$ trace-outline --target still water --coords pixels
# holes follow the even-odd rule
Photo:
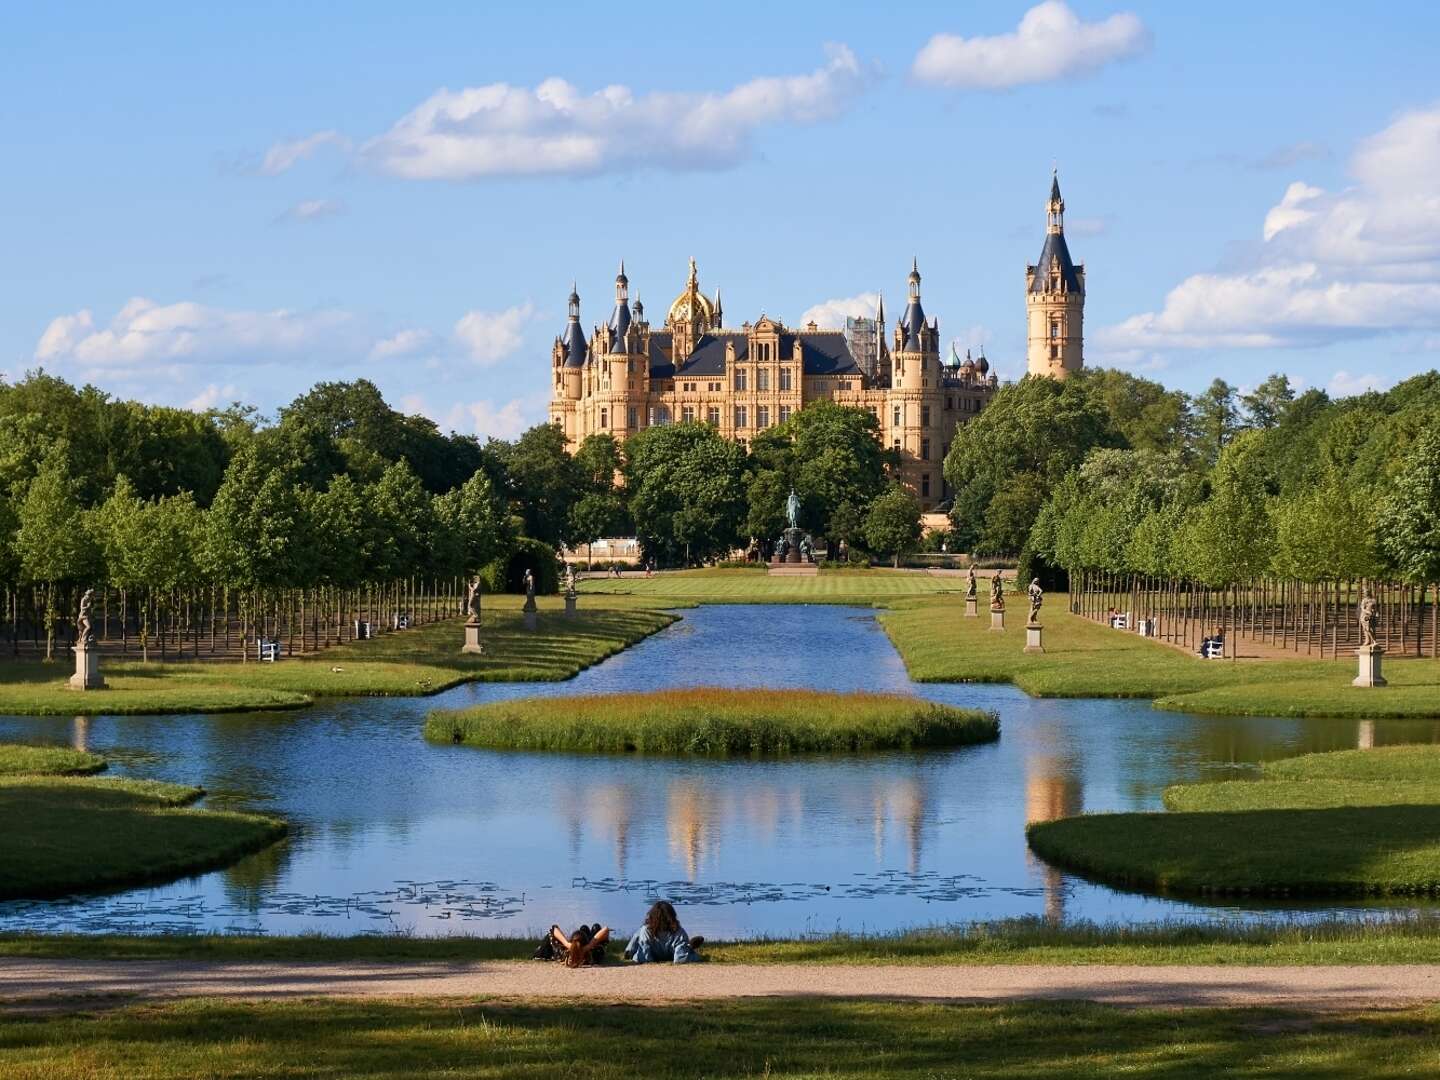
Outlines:
[[[702,606],[659,634],[563,684],[468,685],[430,699],[336,699],[302,712],[227,716],[51,718],[0,717],[0,739],[82,746],[110,757],[113,773],[204,785],[209,807],[255,808],[290,820],[291,838],[226,870],[163,886],[75,900],[0,903],[0,928],[56,931],[515,934],[587,920],[629,927],[656,894],[678,901],[690,930],[720,937],[884,930],[926,924],[1023,916],[1106,921],[1288,917],[1365,908],[1208,906],[1116,891],[1057,872],[1028,854],[1025,823],[1086,811],[1159,808],[1162,789],[1176,781],[1250,775],[1258,761],[1308,752],[1387,743],[1440,741],[1438,723],[1208,718],[1153,711],[1145,702],[1031,699],[1008,686],[914,684],[868,608],[768,606]],[[561,695],[690,685],[807,687],[905,692],[1000,713],[1003,733],[998,743],[943,752],[735,761],[497,752],[425,743],[420,730],[427,709],[532,694]]]

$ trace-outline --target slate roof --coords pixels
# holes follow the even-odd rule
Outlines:
[[[650,375],[652,379],[717,377],[726,374],[726,342],[733,342],[737,361],[748,356],[748,339],[744,333],[706,334],[701,337],[694,351],[677,366],[666,357],[665,350],[671,344],[672,336],[668,331],[655,331],[650,334]],[[780,338],[779,360],[793,360],[798,347],[804,375],[857,375],[861,372],[850,351],[842,331],[821,331],[782,334]]]
[[[631,313],[627,302],[618,300],[608,325],[614,333],[612,340],[612,352],[617,350],[623,354],[625,346],[625,336],[631,324]]]
[[[1063,288],[1067,292],[1082,293],[1083,289],[1072,260],[1063,233],[1048,233],[1039,258],[1035,265],[1036,273],[1029,292],[1038,293],[1046,291],[1048,284],[1052,257],[1058,257]]]
[[[716,335],[706,334],[701,336],[694,350],[677,371],[677,375],[685,377],[721,376],[725,373],[726,342],[733,342],[737,359],[744,359],[748,350],[748,340],[745,334],[728,334]]]
[[[835,375],[858,374],[860,370],[850,351],[843,332],[829,332],[805,333],[798,335],[801,351],[802,369],[805,375]]]
[[[655,379],[662,379],[674,377],[675,368],[672,362],[666,357],[665,349],[670,345],[672,334],[668,331],[652,331],[649,337],[649,350],[650,378]]]
[[[583,330],[578,319],[568,321],[565,329],[561,336],[561,341],[566,354],[565,367],[580,367],[584,365],[588,352],[588,347]]]

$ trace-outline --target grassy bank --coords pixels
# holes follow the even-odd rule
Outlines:
[[[935,576],[920,572],[873,569],[853,570],[822,570],[814,577],[772,576],[761,570],[709,569],[660,573],[651,578],[636,577],[587,579],[580,584],[582,595],[635,597],[640,600],[719,604],[810,603],[870,606],[899,598],[928,596],[944,592],[964,592],[964,578]]]
[[[435,710],[428,717],[424,733],[430,741],[507,749],[726,755],[820,752],[854,752],[964,745],[999,738],[998,720],[993,714],[959,709],[901,695],[827,693],[812,691],[699,688],[658,692],[526,699],[490,703],[459,710]]]
[[[950,927],[940,926],[890,934],[838,935],[790,940],[711,941],[704,949],[712,963],[851,965],[1115,965],[1169,966],[1187,964],[1252,966],[1440,963],[1440,917],[1418,916],[1366,923],[1335,921],[1258,926],[1222,923],[1184,924],[1050,924],[1037,918]],[[270,937],[231,935],[111,936],[0,934],[0,957],[37,959],[150,960],[233,962],[479,962],[528,960],[536,945],[535,937],[423,937],[392,935]],[[681,912],[699,933],[703,928],[703,912]]]
[[[1030,826],[1029,844],[1043,859],[1086,875],[1127,887],[1174,892],[1205,893],[1239,892],[1282,895],[1440,894],[1440,747],[1415,746],[1311,755],[1265,764],[1258,780],[1175,786],[1164,793],[1168,812],[1087,815]]]
[[[75,1014],[47,1014],[0,1018],[0,1039],[10,1080],[128,1077],[170,1078],[317,1075],[353,1077],[678,1077],[838,1076],[884,1078],[1114,1076],[1157,1078],[1236,1076],[1323,1076],[1334,1080],[1432,1075],[1440,1065],[1435,1008],[1324,1015],[1257,1009],[1130,1010],[1094,1004],[1037,1002],[965,1005],[771,998],[678,1003],[666,1006],[450,1000],[391,1002],[312,1000],[281,1002],[184,1001]]]
[[[102,771],[106,766],[105,758],[82,751],[56,747],[41,747],[11,744],[0,745],[0,778],[29,775],[66,776],[90,775]]]
[[[564,619],[558,598],[544,598],[535,632],[524,630],[519,597],[487,598],[482,634],[487,652],[482,656],[461,655],[462,623],[458,619],[328,649],[321,654],[271,663],[150,663],[105,660],[102,671],[111,689],[81,694],[67,688],[68,671],[58,664],[16,663],[0,668],[0,713],[36,715],[73,715],[78,712],[119,714],[256,711],[304,707],[320,696],[413,696],[434,693],[466,681],[557,681],[566,679],[675,621],[674,615],[622,599],[583,609],[576,619]]]
[[[1431,660],[1387,660],[1385,671],[1392,686],[1379,689],[1353,688],[1354,660],[1276,660],[1239,662],[1206,660],[1132,633],[1114,630],[1063,611],[1063,596],[1043,612],[1045,654],[1023,654],[1025,607],[1019,600],[1011,603],[1010,626],[1005,633],[990,632],[988,614],[966,619],[960,597],[943,598],[900,601],[879,620],[904,660],[911,677],[922,682],[1008,682],[1034,696],[1153,698],[1157,707],[1183,712],[1262,716],[1335,716],[1361,718],[1440,718],[1440,665]]]
[[[222,865],[279,839],[287,831],[283,822],[259,815],[208,811],[187,807],[203,795],[202,789],[144,780],[104,779],[74,774],[95,772],[106,767],[103,757],[60,748],[38,748],[0,745],[0,859],[0,899],[45,897],[165,880]]]

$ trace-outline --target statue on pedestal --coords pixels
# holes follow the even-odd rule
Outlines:
[[[576,575],[573,565],[567,564],[565,577],[566,581],[565,595],[569,599],[574,599],[576,595]]]
[[[523,610],[527,612],[532,612],[536,611],[535,591],[535,582],[533,574],[528,567],[525,572],[523,580],[526,598]]]
[[[1043,592],[1038,578],[1034,578],[1028,588],[1030,604],[1029,624],[1038,624],[1038,618],[1043,600]]]
[[[77,644],[88,646],[93,645],[95,641],[91,616],[94,588],[87,588],[81,597],[77,617]]]
[[[466,600],[467,624],[478,625],[481,620],[481,581],[478,576],[471,579],[467,586]]]
[[[91,617],[94,589],[86,589],[82,595],[76,620],[76,642],[73,648],[77,667],[69,682],[70,688],[80,690],[103,689],[107,686],[99,672],[99,654]]]
[[[977,595],[977,577],[973,563],[968,569],[967,576],[967,583],[966,598],[973,601]]]
[[[1003,595],[1003,584],[1001,573],[997,570],[992,577],[990,585],[990,606],[992,611],[1003,611],[1005,607]]]
[[[1357,614],[1361,636],[1361,648],[1377,647],[1376,630],[1378,626],[1378,603],[1366,590],[1359,601]]]
[[[800,499],[792,487],[786,501],[786,514],[788,525],[792,528],[798,528],[798,523],[801,505]]]

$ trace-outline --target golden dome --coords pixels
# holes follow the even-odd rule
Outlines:
[[[694,321],[700,324],[701,330],[707,330],[713,327],[715,316],[714,303],[699,290],[696,264],[693,256],[689,263],[689,274],[686,286],[669,308],[666,321],[670,325]]]

